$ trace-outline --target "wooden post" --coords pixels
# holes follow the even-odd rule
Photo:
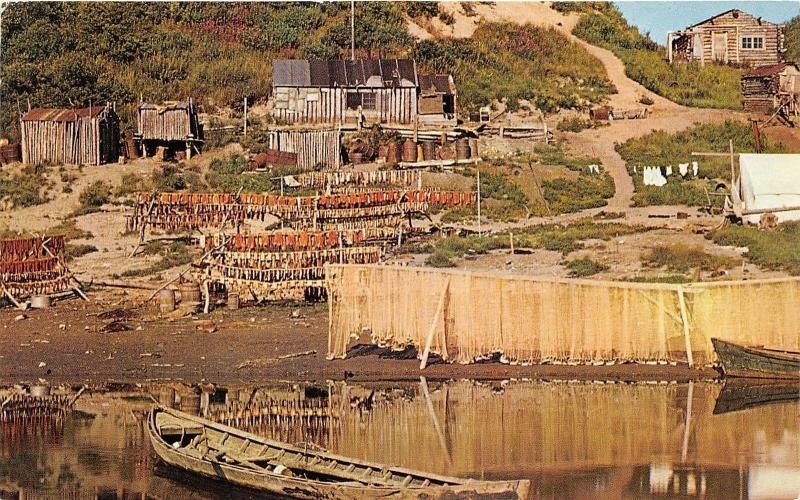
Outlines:
[[[244,99],[244,118],[243,116],[244,121],[244,125],[243,130],[245,138],[247,135],[247,125],[248,103],[248,99],[246,96]]]
[[[751,119],[752,128],[755,144],[756,153],[761,153],[762,151],[760,132],[758,125],[758,121],[755,119]]]
[[[478,236],[482,235],[481,234],[481,195],[480,174],[480,170],[478,167],[477,174],[477,216],[478,232]]]
[[[513,256],[514,253],[514,241],[513,232],[511,232],[509,233],[510,243],[510,251]]]
[[[731,175],[731,181],[732,185],[735,180],[735,176],[734,155],[733,143],[732,138],[729,142],[730,163]]]
[[[450,279],[448,278],[439,300],[436,311],[431,322],[427,336],[422,358],[420,365],[420,370],[425,369],[429,355],[433,337],[439,317],[441,316],[444,308],[446,298],[449,291]],[[446,318],[444,318],[445,323],[446,325]]]
[[[680,311],[685,343],[685,347],[687,354],[687,361],[690,368],[694,366],[689,324],[688,312],[687,310],[684,291],[683,287],[679,285],[677,289]]]

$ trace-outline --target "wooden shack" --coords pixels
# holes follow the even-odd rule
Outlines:
[[[298,60],[273,60],[272,80],[274,104],[273,116],[288,123],[328,123],[332,124],[355,123],[362,117],[364,125],[376,123],[392,123],[411,124],[417,113],[417,74],[415,62],[411,60],[389,59],[361,59],[320,61]]]
[[[667,33],[668,61],[672,62],[698,62],[703,65],[707,63],[734,63],[754,67],[782,63],[784,52],[784,26],[772,23],[738,9],[732,9],[690,26],[681,31]]]
[[[119,120],[111,103],[104,106],[95,106],[77,109],[34,108],[21,116],[21,127],[22,163],[37,165],[45,162],[84,165],[98,165],[104,163],[116,162],[118,158],[119,130]]]
[[[786,106],[785,113],[797,115],[800,111],[800,67],[791,61],[772,65],[760,67],[743,75],[741,79],[742,100],[744,109],[750,112],[757,112],[766,114],[771,113],[781,107]]]
[[[456,89],[452,75],[446,74],[435,74],[433,75],[419,75],[418,120],[420,124],[429,124],[453,126],[457,125],[456,106]]]
[[[143,156],[153,153],[158,146],[163,146],[173,151],[177,151],[185,149],[187,157],[191,157],[193,152],[200,152],[203,141],[203,123],[199,120],[197,108],[191,100],[185,102],[166,102],[161,104],[143,103],[139,106],[137,139],[140,143]]]

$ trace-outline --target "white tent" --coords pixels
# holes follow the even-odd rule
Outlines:
[[[739,154],[740,176],[732,189],[734,210],[745,222],[758,224],[762,213],[773,212],[779,221],[800,220],[800,154]],[[787,211],[779,209],[796,207],[799,209]]]

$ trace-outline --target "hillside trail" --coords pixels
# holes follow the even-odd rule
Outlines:
[[[432,20],[432,30],[439,35],[461,38],[470,37],[481,22],[511,22],[519,24],[530,24],[552,28],[583,47],[603,64],[609,79],[616,86],[617,93],[608,97],[608,105],[618,109],[630,109],[644,107],[639,101],[643,96],[653,100],[647,119],[613,121],[606,127],[565,134],[567,151],[573,154],[591,156],[600,160],[615,182],[615,193],[605,210],[610,211],[640,214],[643,210],[632,210],[631,205],[634,192],[634,185],[623,160],[615,149],[615,145],[657,130],[678,132],[698,123],[711,123],[746,115],[735,111],[685,107],[653,93],[626,75],[624,63],[611,51],[591,44],[575,36],[572,32],[579,19],[579,14],[563,14],[552,9],[549,2],[508,2],[474,5],[472,16],[465,13],[460,3],[441,2],[440,7],[453,16],[454,23],[449,26],[436,19]],[[676,162],[686,162],[687,158],[675,158]]]

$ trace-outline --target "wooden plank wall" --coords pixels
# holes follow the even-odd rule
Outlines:
[[[194,133],[191,124],[190,114],[188,110],[184,109],[170,109],[161,113],[156,109],[139,109],[139,132],[144,140],[181,141],[185,141],[189,135]]]
[[[101,150],[100,119],[96,117],[84,117],[74,121],[21,121],[21,138],[23,163],[37,165],[45,162],[86,165],[99,165],[101,161]],[[109,150],[116,147],[116,142],[108,145]]]
[[[279,87],[274,89],[274,101],[273,116],[288,123],[333,123],[356,122],[358,112],[347,108],[347,93],[357,89],[331,88],[299,88]],[[400,88],[367,88],[358,89],[359,92],[376,92],[376,110],[364,110],[364,115],[367,121],[373,123],[388,123],[409,124],[413,122],[417,112],[417,93],[415,87],[404,87]]]
[[[338,160],[340,152],[340,133],[336,130],[314,130],[302,131],[280,130],[270,132],[269,139],[269,148],[281,151],[297,153],[298,157],[298,167],[304,170],[313,170],[319,166],[326,169],[336,168],[339,164]]]

